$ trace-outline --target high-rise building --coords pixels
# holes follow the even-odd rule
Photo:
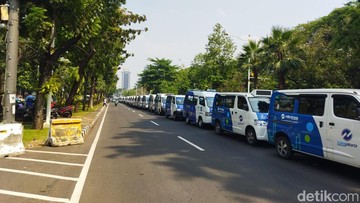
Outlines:
[[[131,72],[129,71],[123,71],[122,74],[122,86],[121,88],[125,90],[129,90],[130,88],[130,78]]]

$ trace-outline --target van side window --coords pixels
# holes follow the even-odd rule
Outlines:
[[[205,98],[203,97],[199,97],[199,103],[200,105],[205,106]]]
[[[360,105],[358,101],[354,98],[350,96],[342,95],[333,95],[333,100],[334,104],[333,105],[333,109],[335,116],[343,118],[358,120],[360,120],[360,114],[359,116],[360,109]]]
[[[224,102],[224,97],[220,95],[216,95],[215,98],[215,106],[223,106]]]
[[[301,114],[312,115],[319,116],[323,116],[324,114],[325,101],[326,95],[300,95],[299,100],[299,106],[298,113]]]
[[[247,112],[248,108],[249,110],[247,102],[245,97],[241,96],[238,96],[238,103],[237,105],[238,109],[246,110]]]
[[[295,98],[291,96],[283,95],[279,95],[275,98],[274,107],[275,111],[289,112],[293,112],[294,110],[294,106]]]
[[[234,106],[235,96],[226,96],[225,98],[225,102],[224,106],[230,108],[234,108]]]

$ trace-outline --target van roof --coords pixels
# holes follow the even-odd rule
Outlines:
[[[260,89],[256,89],[254,90],[250,93],[244,92],[221,92],[217,94],[222,95],[232,95],[236,96],[237,95],[241,95],[249,97],[271,97],[272,91],[273,90],[264,90]]]
[[[192,95],[201,96],[214,97],[217,92],[208,91],[194,90],[195,91],[190,91],[185,94],[188,95]]]
[[[319,88],[317,89],[297,89],[279,90],[274,90],[274,92],[289,93],[295,94],[300,93],[344,93],[360,95],[360,89],[354,89],[336,88]]]

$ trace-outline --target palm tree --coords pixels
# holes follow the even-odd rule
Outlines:
[[[257,42],[253,40],[249,40],[248,44],[244,45],[243,48],[244,53],[239,56],[246,62],[241,66],[246,69],[251,68],[253,73],[253,88],[256,89],[258,88],[258,79],[259,71],[261,66],[260,65],[261,62],[260,59],[263,51],[261,47],[261,41],[257,41]]]
[[[286,89],[286,76],[289,71],[297,68],[301,67],[303,63],[300,59],[293,56],[290,50],[292,35],[293,31],[279,27],[273,27],[272,32],[270,37],[266,37],[261,40],[264,45],[264,52],[267,56],[267,67],[273,70],[278,80],[278,89]]]

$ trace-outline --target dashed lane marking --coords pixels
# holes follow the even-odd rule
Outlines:
[[[191,142],[180,136],[178,136],[178,138],[189,144],[194,147],[201,151],[206,151],[204,149],[200,147],[195,144],[194,144]]]
[[[152,123],[157,126],[159,126],[159,124],[153,121],[149,121]]]

